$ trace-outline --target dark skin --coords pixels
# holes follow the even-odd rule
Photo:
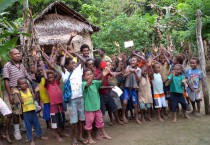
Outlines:
[[[191,102],[193,109],[192,114],[195,113],[196,113],[196,110],[199,114],[200,113],[201,103],[199,102],[201,102],[199,99],[198,101],[194,102],[196,101],[191,101]],[[198,65],[199,67],[199,62],[198,64],[196,59],[191,59],[190,61],[190,65],[193,70],[196,69],[197,69]],[[188,87],[192,90],[190,91],[196,91],[196,93],[200,93],[200,87],[202,86],[200,86],[202,82],[200,81],[202,80],[200,80],[198,89],[196,90],[193,89],[195,88]],[[197,110],[196,109],[196,105],[194,104],[197,104]]]
[[[81,52],[84,58],[89,58],[90,50],[89,48],[83,48],[83,51]]]

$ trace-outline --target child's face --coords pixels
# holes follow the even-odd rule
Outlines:
[[[138,62],[137,60],[138,59],[134,57],[132,58],[131,59],[130,63],[131,67],[136,67]]]
[[[88,62],[87,60],[87,67],[90,69],[94,67],[94,61],[93,60],[89,60]]]
[[[174,65],[178,64],[176,57],[173,58],[173,63]]]
[[[55,74],[48,74],[47,78],[48,76],[48,80],[49,82],[53,82],[55,79]]]
[[[157,73],[161,72],[160,71],[160,65],[159,64],[155,64],[154,68],[154,72]]]
[[[90,51],[90,49],[88,48],[84,48],[82,52],[82,55],[85,57],[89,57]]]
[[[190,61],[190,65],[192,69],[196,69],[198,66],[197,62],[195,61],[197,60],[191,59]]]
[[[164,64],[166,61],[165,57],[162,55],[161,54],[160,59],[161,64]]]
[[[148,69],[145,67],[143,67],[142,70],[142,76],[145,77],[146,77],[148,73]]]
[[[124,63],[121,62],[120,67],[122,71],[123,69],[124,71],[125,67]]]
[[[21,90],[25,90],[29,87],[28,86],[26,79],[22,79],[24,80],[20,80],[18,86],[19,84],[19,86]]]
[[[174,71],[174,75],[177,76],[181,74],[181,67],[179,66],[175,66],[173,70]]]
[[[67,70],[74,70],[76,67],[76,63],[72,60],[70,60],[69,64],[67,66]]]
[[[43,77],[43,71],[41,67],[39,67],[37,68],[38,72],[37,70],[38,74],[38,75],[42,75]]]
[[[106,62],[106,66],[110,69],[112,68],[112,66],[111,62]]]
[[[88,70],[90,71],[86,71],[83,78],[84,78],[85,81],[87,81],[93,77],[93,75],[92,71]]]

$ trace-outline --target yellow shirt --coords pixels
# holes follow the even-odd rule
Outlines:
[[[20,91],[20,95],[23,101],[22,108],[24,113],[25,112],[36,110],[36,108],[33,97],[31,93],[29,88],[28,87],[26,95],[24,92]]]
[[[161,64],[160,69],[160,74],[161,72],[163,82],[165,82],[167,79],[170,73],[170,67],[168,63],[167,62],[163,64]]]
[[[50,103],[49,97],[47,91],[45,87],[45,80],[42,76],[41,81],[39,84],[40,96],[40,98],[43,104]]]

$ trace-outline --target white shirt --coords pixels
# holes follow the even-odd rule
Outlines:
[[[152,81],[154,94],[163,94],[164,93],[163,88],[163,83],[162,78],[160,73],[154,73],[154,79]]]
[[[71,88],[72,90],[72,95],[71,99],[73,99],[77,98],[82,97],[82,80],[83,70],[81,66],[81,64],[76,68],[74,69],[70,77]],[[64,83],[67,81],[70,74],[70,72],[68,72],[65,68],[65,75],[62,71],[62,79]]]

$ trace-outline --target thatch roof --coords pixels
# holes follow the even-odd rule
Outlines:
[[[68,40],[70,36],[70,32],[74,31],[75,30],[82,34],[83,33],[91,33],[99,31],[99,28],[91,24],[83,17],[75,11],[71,9],[63,3],[61,2],[57,2],[57,1],[51,4],[38,15],[34,20],[34,27],[36,36],[38,39],[38,43],[41,45],[46,45],[60,43],[66,43]]]

